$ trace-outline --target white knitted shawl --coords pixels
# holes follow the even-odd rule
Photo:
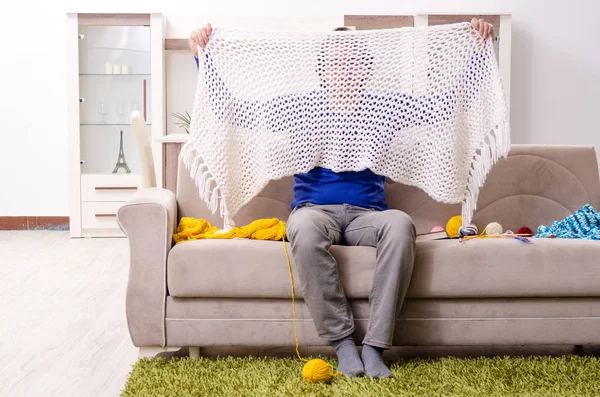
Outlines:
[[[492,40],[485,40],[467,23],[442,26],[365,31],[338,31],[326,33],[300,33],[223,29],[215,29],[204,52],[200,52],[199,74],[189,141],[182,150],[183,159],[211,211],[219,211],[229,225],[239,209],[259,193],[269,181],[323,167],[337,172],[369,170],[398,182],[420,188],[438,202],[463,204],[463,225],[470,224],[480,189],[489,171],[499,158],[508,155],[510,144],[506,106]]]

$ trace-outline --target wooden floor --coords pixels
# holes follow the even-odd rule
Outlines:
[[[126,239],[70,239],[67,231],[0,231],[0,396],[30,397],[75,396],[119,396],[132,365],[137,359],[137,349],[133,346],[128,333],[125,314],[125,293],[128,274],[128,247]]]
[[[70,239],[67,231],[0,231],[0,397],[54,397],[115,397],[120,395],[132,366],[137,360],[138,350],[133,346],[128,333],[125,314],[125,295],[128,272],[128,246],[125,238],[103,239]],[[390,358],[432,357],[453,356],[463,357],[514,354],[520,355],[543,354],[561,355],[575,352],[572,346],[521,346],[503,347],[482,346],[478,347],[405,347],[393,348],[385,354]],[[280,348],[203,348],[202,356],[213,357],[220,355],[295,356],[293,345]],[[334,353],[331,348],[314,348],[302,347],[303,355]],[[577,353],[600,355],[598,347],[577,350]],[[183,350],[176,355],[186,354]]]

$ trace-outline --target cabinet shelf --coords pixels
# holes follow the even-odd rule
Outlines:
[[[133,178],[131,177],[137,178],[141,176],[141,174],[137,172],[126,173],[122,171],[117,172],[119,173],[114,173],[110,172],[106,171],[108,172],[82,172],[81,175],[90,176],[110,176],[128,178]]]
[[[121,77],[132,76],[130,77],[137,76],[145,76],[149,77],[152,75],[148,74],[105,74],[83,73],[84,74],[79,74],[80,77],[91,76],[112,76]]]
[[[114,123],[80,123],[80,126],[129,126],[132,124],[128,123],[116,124]],[[144,125],[148,126],[151,126],[151,123],[147,123]]]

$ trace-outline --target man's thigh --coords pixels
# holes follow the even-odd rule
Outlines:
[[[344,232],[344,244],[354,246],[368,246],[377,247],[378,242],[383,238],[401,241],[408,238],[414,239],[414,226],[410,217],[404,212],[397,210],[387,210],[383,211],[367,211],[362,213],[352,220]]]
[[[321,206],[309,204],[293,210],[288,219],[287,224],[287,232],[290,242],[295,243],[301,239],[308,242],[320,237],[327,236],[332,244],[340,244],[342,240],[342,234],[340,225],[336,217],[331,208],[323,208],[328,206]]]

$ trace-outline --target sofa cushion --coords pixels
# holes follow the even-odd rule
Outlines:
[[[456,240],[418,241],[415,266],[408,294],[408,298],[565,297],[600,296],[600,242],[585,240],[535,239],[529,244],[507,239],[482,239],[460,243]],[[176,297],[261,298],[291,298],[291,291],[288,269],[282,242],[237,239],[233,240],[200,240],[178,244],[169,252],[167,278],[169,294]],[[375,248],[334,246],[330,249],[338,264],[344,290],[349,298],[369,298],[375,264]],[[296,296],[302,299],[302,283],[295,276]],[[296,267],[290,253],[293,274],[297,275]]]

